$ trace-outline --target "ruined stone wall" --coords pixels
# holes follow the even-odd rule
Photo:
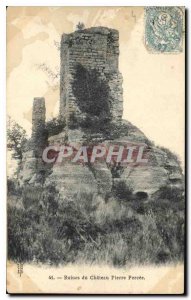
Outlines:
[[[26,151],[23,156],[22,166],[22,170],[20,173],[20,178],[21,182],[20,183],[21,185],[26,183],[26,182],[30,183],[35,182],[39,182],[38,174],[42,171],[44,171],[44,165],[42,161],[42,153],[46,143],[45,126],[45,116],[46,112],[45,105],[45,99],[41,97],[37,97],[39,98],[34,98],[33,102],[32,119],[32,133],[31,138],[28,142],[26,149]]]
[[[123,109],[122,104],[123,100],[122,95],[122,77],[118,70],[119,42],[119,35],[117,30],[105,28],[106,27],[97,27],[78,31],[71,34],[63,34],[61,42],[61,64],[60,97],[60,116],[65,119],[67,124],[69,122],[71,114],[75,114],[76,117],[82,113],[77,105],[76,98],[73,92],[72,86],[74,73],[77,64],[82,65],[87,70],[97,70],[101,79],[105,80],[109,89],[109,95],[110,111],[113,121],[119,121],[121,118]]]
[[[32,127],[31,146],[32,150],[33,150],[36,152],[40,151],[43,147],[46,139],[44,129],[45,131],[45,120],[46,116],[45,99],[41,97],[35,97],[33,101],[32,121]]]

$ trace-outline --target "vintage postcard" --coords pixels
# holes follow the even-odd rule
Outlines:
[[[184,154],[185,148],[185,7],[150,7],[7,7],[7,282],[7,292],[11,294],[179,294],[185,294],[185,170]]]

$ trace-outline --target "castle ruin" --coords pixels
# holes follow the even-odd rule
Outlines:
[[[77,120],[78,120],[83,112],[81,111],[76,103],[76,98],[72,88],[73,80],[73,76],[75,72],[75,68],[79,65],[83,67],[88,71],[97,71],[101,79],[106,80],[109,88],[109,94],[110,110],[111,116],[114,121],[119,121],[122,117],[123,108],[122,87],[122,77],[118,69],[119,45],[119,34],[117,30],[101,27],[93,28],[82,30],[69,34],[63,34],[61,42],[61,51],[60,55],[61,59],[60,82],[60,116],[65,120],[67,124],[69,123],[71,114],[74,114]]]
[[[182,175],[179,164],[172,156],[161,149],[154,146],[139,129],[126,120],[122,120],[123,105],[122,88],[122,77],[118,69],[119,47],[119,34],[117,30],[104,27],[97,27],[76,31],[70,34],[63,34],[61,43],[60,88],[60,108],[59,117],[66,125],[59,134],[53,135],[46,139],[45,128],[45,98],[35,98],[33,106],[32,127],[32,134],[29,146],[24,156],[21,178],[22,184],[39,184],[39,180],[43,175],[45,187],[51,184],[56,187],[60,194],[64,195],[73,194],[83,191],[95,193],[104,195],[111,192],[115,182],[123,181],[129,186],[133,187],[134,192],[144,192],[148,194],[155,192],[162,186],[166,184],[173,185],[182,185]],[[48,168],[42,161],[42,151],[46,144],[52,145],[65,142],[72,143],[82,143],[87,140],[87,136],[81,124],[88,117],[92,120],[109,120],[109,124],[115,124],[118,135],[116,138],[102,136],[102,142],[125,143],[128,141],[145,144],[148,148],[150,152],[149,162],[145,167],[132,166],[126,167],[119,176],[115,176],[104,162],[90,167],[87,165],[76,165],[69,162],[62,164],[56,164]],[[96,134],[100,137],[99,134],[94,132],[90,137],[93,141]],[[89,99],[95,101],[90,103],[88,110],[86,106]],[[94,106],[101,100],[97,112]],[[97,94],[101,89],[101,93],[97,98]],[[75,128],[70,127],[75,122]],[[87,85],[91,82],[91,87]]]

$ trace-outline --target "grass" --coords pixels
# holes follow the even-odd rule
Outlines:
[[[184,201],[182,193],[169,188],[165,187],[150,199],[137,197],[132,197],[132,193],[125,187],[122,194],[117,192],[106,200],[99,195],[95,195],[89,192],[83,192],[75,195],[75,200],[70,200],[60,201],[59,194],[53,186],[51,186],[45,190],[36,189],[29,187],[25,188],[23,192],[23,199],[24,207],[8,205],[8,258],[17,261],[29,261],[41,262],[55,265],[79,262],[94,264],[106,264],[119,267],[126,265],[141,263],[142,264],[152,263],[157,264],[182,261],[184,253]],[[127,191],[126,196],[125,200],[125,191]]]

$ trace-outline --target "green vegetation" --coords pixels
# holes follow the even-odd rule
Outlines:
[[[75,200],[61,201],[59,195],[54,186],[49,186],[47,189],[26,187],[22,194],[24,207],[18,207],[8,206],[8,253],[9,259],[16,261],[28,261],[41,262],[51,264],[64,264],[78,262],[97,264],[103,263],[119,267],[126,265],[142,263],[143,264],[152,263],[157,264],[169,262],[177,262],[183,260],[184,250],[184,201],[182,193],[173,188],[165,187],[155,194],[152,199],[148,199],[142,195],[133,195],[131,190],[123,183],[116,186],[114,196],[110,196],[106,201],[100,196],[96,196],[92,194],[83,193],[75,195]]]
[[[13,152],[12,157],[19,160],[22,160],[23,156],[23,152],[24,152],[27,141],[26,131],[16,122],[9,117],[8,119],[7,132],[7,144],[8,150],[12,151]]]
[[[62,132],[65,126],[65,122],[58,117],[56,118],[54,118],[46,122],[46,130],[48,134],[48,136],[51,136],[56,135]]]
[[[109,88],[107,83],[105,79],[100,79],[100,75],[96,69],[88,70],[81,65],[77,64],[74,75],[74,80],[72,86],[73,93],[76,99],[78,107],[84,116],[79,122],[81,127],[85,129],[89,129],[92,132],[99,132],[100,128],[101,128],[110,121],[111,117],[110,112]]]

